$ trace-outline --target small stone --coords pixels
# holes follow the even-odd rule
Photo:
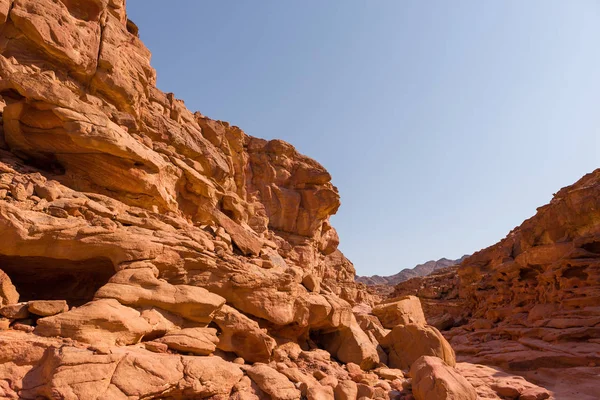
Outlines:
[[[233,363],[240,365],[244,365],[245,364],[245,360],[241,357],[238,357],[233,360]]]

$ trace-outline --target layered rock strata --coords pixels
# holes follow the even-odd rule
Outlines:
[[[139,40],[135,24],[127,19],[124,0],[0,0],[0,316],[0,397],[12,399],[135,399],[168,398],[300,399],[413,398],[409,368],[421,355],[442,356],[449,368],[454,368],[454,352],[435,328],[427,326],[417,298],[410,299],[410,306],[385,311],[385,328],[369,308],[372,298],[354,281],[355,269],[337,248],[339,239],[328,218],[339,208],[339,197],[328,172],[317,162],[298,153],[288,142],[252,138],[236,127],[189,111],[179,99],[157,90],[149,52]],[[407,334],[415,344],[409,351],[400,345]]]
[[[593,399],[600,389],[594,377],[599,372],[600,356],[600,212],[600,170],[596,170],[557,192],[549,204],[539,208],[536,215],[511,232],[502,241],[469,257],[458,267],[439,271],[427,277],[410,280],[397,285],[393,296],[417,295],[421,299],[428,322],[442,329],[455,328],[445,332],[462,360],[499,366],[505,369],[526,375],[555,389],[567,398]]]

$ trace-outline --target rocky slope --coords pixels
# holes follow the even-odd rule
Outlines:
[[[389,276],[381,276],[377,275],[369,276],[356,276],[356,282],[365,284],[366,285],[396,285],[412,278],[426,276],[440,269],[459,264],[469,256],[465,255],[459,259],[455,260],[444,258],[437,260],[431,260],[422,264],[419,264],[412,268],[405,268],[396,274]]]
[[[452,348],[436,329],[426,324],[419,300],[411,296],[380,309],[371,309],[372,298],[354,281],[355,269],[337,248],[339,240],[328,220],[341,203],[327,170],[283,141],[252,138],[236,127],[189,111],[181,101],[155,88],[155,72],[150,66],[150,54],[138,38],[136,25],[127,19],[124,0],[0,0],[0,343],[0,398],[17,399],[227,399],[325,399],[390,398],[398,399],[499,398],[509,389],[521,399],[545,399],[551,395],[543,389],[495,370],[456,362]]]
[[[551,387],[565,398],[592,399],[597,397],[600,387],[597,382],[600,360],[600,170],[596,170],[572,185],[557,192],[549,204],[539,208],[536,215],[508,234],[504,240],[469,257],[459,267],[440,271],[427,277],[410,280],[396,286],[393,296],[416,295],[421,298],[428,321],[439,328],[457,327],[445,333],[459,354],[459,359],[500,366],[508,370],[524,374]]]

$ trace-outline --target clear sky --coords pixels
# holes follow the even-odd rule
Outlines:
[[[249,135],[286,140],[328,168],[341,195],[342,206],[332,221],[341,238],[341,248],[362,275],[388,275],[431,259],[456,258],[494,244],[551,199],[552,194],[600,166],[600,1],[573,0],[503,1],[312,0],[268,1],[128,0],[129,17],[140,27],[141,37],[154,55],[152,63],[158,74],[158,87],[183,99],[191,110],[238,125]]]

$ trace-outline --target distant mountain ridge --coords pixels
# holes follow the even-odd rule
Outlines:
[[[377,275],[371,276],[357,276],[355,280],[356,282],[363,283],[367,285],[395,285],[415,277],[419,277],[426,276],[437,270],[458,264],[459,264],[470,255],[465,255],[459,259],[453,260],[445,258],[442,258],[436,261],[432,260],[416,266],[411,269],[407,268],[394,275],[388,276],[381,276]]]

